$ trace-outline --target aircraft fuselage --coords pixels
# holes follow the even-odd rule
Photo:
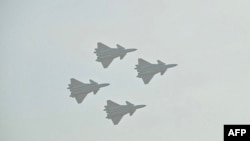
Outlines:
[[[98,53],[97,55],[98,57],[97,61],[98,60],[106,59],[119,57],[121,56],[124,56],[126,53],[125,49],[123,52],[123,50],[113,49],[109,49],[111,50],[107,50],[99,52]]]
[[[92,84],[83,84],[85,85],[78,86],[74,86],[74,95],[71,94],[71,96],[77,95],[79,93],[86,93],[86,94],[94,91],[100,88],[96,85]]]
[[[154,64],[146,66],[145,66],[138,68],[139,72],[138,77],[141,77],[141,75],[150,74],[156,74],[161,72],[162,73],[163,73],[169,68],[176,66],[176,64],[169,64],[167,65],[163,64],[165,65],[159,64]]]
[[[108,116],[107,114],[107,118],[111,118],[118,115],[125,115],[135,110],[136,109],[132,106],[128,105],[120,105],[122,106],[112,108],[107,110]]]

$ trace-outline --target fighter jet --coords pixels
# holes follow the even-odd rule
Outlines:
[[[160,72],[162,76],[165,73],[168,68],[171,68],[177,66],[177,64],[166,64],[163,62],[159,60],[156,61],[159,63],[155,64],[152,64],[140,58],[138,60],[138,64],[135,69],[137,70],[138,74],[137,78],[142,78],[142,79],[144,83],[144,84],[148,84],[155,74],[159,73]]]
[[[83,99],[87,96],[88,93],[93,92],[95,94],[97,93],[100,88],[110,85],[110,84],[107,83],[99,84],[96,82],[92,80],[88,80],[90,81],[90,84],[83,83],[73,78],[71,78],[71,85],[70,83],[68,89],[69,89],[71,93],[70,97],[71,97],[75,98],[78,104],[82,103]]]
[[[126,105],[120,105],[110,100],[107,100],[107,105],[105,107],[104,111],[106,111],[107,115],[106,119],[111,119],[114,125],[117,125],[124,115],[128,114],[129,113],[131,117],[136,110],[137,109],[145,107],[147,105],[135,105],[127,101],[126,100]]]
[[[124,57],[128,52],[132,52],[138,50],[136,49],[126,49],[118,44],[117,43],[117,48],[111,48],[100,42],[98,42],[97,45],[98,47],[96,48],[94,53],[97,55],[97,60],[95,61],[100,62],[101,62],[104,68],[107,68],[113,60],[114,58],[119,57],[120,57],[120,60],[124,58]]]

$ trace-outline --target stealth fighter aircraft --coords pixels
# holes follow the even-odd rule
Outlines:
[[[155,64],[152,64],[140,58],[138,60],[138,64],[135,69],[137,70],[138,74],[137,78],[142,78],[144,83],[144,84],[148,84],[155,74],[159,73],[160,72],[162,76],[165,73],[168,68],[171,68],[177,66],[177,64],[166,64],[163,62],[159,60],[156,61],[159,63]]]
[[[132,52],[138,50],[136,49],[126,49],[123,47],[117,44],[117,48],[111,48],[102,43],[98,42],[100,43],[97,43],[97,46],[99,47],[96,48],[94,53],[97,55],[97,60],[95,61],[101,62],[104,68],[107,68],[113,60],[114,58],[119,57],[121,58],[119,59],[123,59],[125,55],[129,52]]]
[[[80,104],[87,95],[88,93],[93,92],[95,95],[101,87],[104,87],[109,85],[111,85],[107,83],[99,84],[96,82],[92,80],[91,79],[89,84],[83,83],[73,78],[71,80],[71,85],[70,83],[68,88],[71,92],[70,98],[71,97],[75,98],[78,104]]]
[[[129,113],[131,117],[133,114],[136,110],[137,109],[145,107],[147,105],[135,105],[127,101],[126,100],[126,105],[120,105],[110,100],[108,100],[106,105],[104,111],[106,111],[107,115],[106,119],[111,119],[114,125],[117,125],[124,115]]]

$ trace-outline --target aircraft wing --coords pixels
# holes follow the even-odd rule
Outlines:
[[[108,59],[104,59],[100,61],[105,69],[106,68],[107,68],[113,60],[115,58],[112,58]]]
[[[113,108],[116,107],[120,106],[120,105],[110,100],[107,100],[107,105],[105,107],[104,111],[108,111],[108,110]]]
[[[115,116],[114,118],[111,118],[112,121],[114,125],[117,125],[120,121],[122,119],[123,115],[119,116]]]
[[[85,83],[81,82],[80,81],[73,78],[71,78],[71,85],[79,85],[83,84]]]
[[[141,66],[147,66],[152,64],[148,62],[147,61],[142,59],[143,58],[139,58],[138,61],[138,65]]]
[[[120,106],[120,105],[110,100],[107,101],[107,106],[110,107],[115,107]]]
[[[143,75],[141,78],[143,79],[144,84],[148,84],[152,78],[153,78],[154,74],[145,74],[147,75]]]
[[[106,50],[111,49],[111,48],[104,44],[100,42],[98,43],[97,44],[98,47],[96,48],[101,51],[102,51]]]
[[[79,94],[75,96],[75,98],[78,104],[82,103],[82,102],[87,95],[88,94],[81,93],[83,94]]]

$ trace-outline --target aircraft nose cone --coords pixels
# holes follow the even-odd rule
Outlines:
[[[176,67],[178,65],[176,64],[171,64],[168,66],[172,67]]]
[[[105,84],[100,84],[100,87],[105,87],[111,85],[108,83],[103,83]]]
[[[132,52],[138,50],[136,49],[127,49],[127,52]]]
[[[136,108],[137,109],[145,107],[147,105],[137,105]]]

